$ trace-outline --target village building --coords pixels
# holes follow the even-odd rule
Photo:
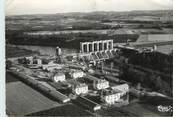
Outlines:
[[[69,72],[70,77],[74,79],[84,77],[84,72],[80,70],[74,70]]]
[[[125,105],[129,104],[129,93],[128,95],[129,89],[129,85],[125,83],[126,84],[115,85],[117,86],[112,86],[111,88],[102,90],[101,95],[101,100],[107,104],[110,105],[119,105],[117,104]]]
[[[52,63],[48,63],[50,64],[42,65],[42,69],[50,72],[54,71],[56,69],[61,70],[63,67],[63,65]]]
[[[104,102],[108,105],[113,105],[119,102],[119,101],[121,97],[121,93],[123,92],[116,90],[118,91],[112,90],[102,90],[101,95],[101,100]]]
[[[65,75],[62,73],[54,73],[56,74],[52,75],[52,77],[51,77],[54,82],[62,82],[66,80]]]
[[[72,91],[74,91],[72,92],[78,95],[83,94],[89,93],[88,92],[88,85],[84,84],[79,84],[81,83],[73,85]]]
[[[110,87],[114,90],[119,90],[124,94],[128,93],[129,91],[129,85],[125,83],[126,84],[117,85]]]
[[[94,85],[93,83],[94,88],[98,90],[105,89],[109,87],[109,82],[106,80],[100,79],[102,80],[98,79],[100,80],[94,80]]]

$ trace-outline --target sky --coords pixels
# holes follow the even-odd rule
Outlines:
[[[33,14],[50,14],[57,13],[76,12],[83,12],[102,11],[122,11],[141,10],[164,10],[173,9],[173,0],[6,0],[5,5],[5,9],[6,15],[14,15]]]

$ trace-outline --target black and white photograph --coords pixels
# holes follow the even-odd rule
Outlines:
[[[4,0],[5,2],[5,36],[5,79],[5,112],[7,116],[17,117],[28,116],[40,116],[83,117],[162,117],[173,117],[173,0]]]

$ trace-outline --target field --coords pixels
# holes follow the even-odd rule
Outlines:
[[[85,111],[79,107],[73,104],[67,104],[69,105],[60,106],[62,107],[57,107],[42,111],[34,113],[28,114],[28,116],[91,116],[91,114],[89,112]]]
[[[8,82],[6,85],[6,108],[8,113],[6,114],[19,115],[24,115],[35,112],[41,111],[47,109],[53,108],[59,106],[60,106],[60,104],[56,102],[51,100],[33,89],[25,84],[19,81],[15,81],[16,82]],[[13,78],[13,76],[7,75],[7,81],[14,81],[12,78]],[[9,79],[10,78],[12,79]]]
[[[133,113],[138,116],[158,116],[156,117],[160,116],[156,113],[155,113],[151,110],[147,108],[146,108],[145,104],[142,104],[138,102],[139,103],[134,103],[127,106],[121,109],[124,110],[125,110],[129,112]],[[155,108],[157,108],[156,106]]]
[[[15,77],[12,75],[8,73],[6,75],[6,111],[7,115],[11,115],[20,116],[24,115],[33,116],[42,116],[40,115],[49,116],[91,116],[91,114],[83,109],[75,105],[70,103],[64,105],[50,99],[33,89],[29,86],[25,84],[20,81]]]
[[[158,51],[166,54],[170,54],[171,53],[173,49],[173,45],[165,45],[163,46],[158,46],[157,52]]]
[[[169,112],[159,112],[158,110],[158,106],[162,105],[163,106],[172,106],[173,102],[173,99],[169,99],[162,97],[155,96],[151,97],[147,96],[149,97],[144,97],[139,101],[141,102],[136,102],[131,104],[127,106],[122,108],[122,110],[125,110],[129,112],[134,113],[139,116],[158,116],[156,117],[163,116],[169,116],[172,114]]]
[[[157,117],[166,116],[170,116],[170,113],[162,113],[157,110],[157,106],[163,104],[163,106],[166,102],[168,104],[166,105],[171,105],[171,104],[173,101],[164,99],[157,97],[152,97],[154,98],[150,98],[150,100],[145,100],[144,102],[142,101],[137,101],[128,105],[129,106],[119,107],[121,108],[114,107],[103,110],[103,109],[99,111],[98,110],[98,114],[105,116],[130,116],[134,117],[135,116],[140,117],[138,116],[142,117],[151,116]],[[155,105],[153,104],[154,102],[155,104]]]
[[[14,76],[10,74],[6,73],[6,83],[10,83],[20,81],[18,79],[14,78]]]

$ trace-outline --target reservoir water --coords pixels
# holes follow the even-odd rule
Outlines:
[[[169,41],[173,41],[173,34],[150,34],[148,35],[141,35],[136,43],[140,43],[151,42],[160,42]],[[171,44],[167,44],[169,45],[165,45],[157,46],[157,51],[167,54],[169,54],[173,49],[173,45]]]
[[[43,55],[47,55],[54,56],[56,51],[56,47],[46,46],[39,46],[25,45],[13,45],[13,46],[23,49],[29,50],[36,51]],[[73,49],[62,48],[62,53],[70,54],[71,53],[77,52],[77,50]]]
[[[151,41],[173,41],[173,34],[151,34],[153,35],[148,35],[148,40]]]
[[[150,41],[148,42],[153,42],[168,41],[173,41],[173,34],[150,34],[148,35],[141,35],[137,42],[135,43],[140,43]],[[55,55],[56,47],[46,46],[39,46],[23,45],[13,45],[20,48],[29,50],[36,51],[42,54],[47,55]],[[168,54],[173,50],[173,45],[169,44],[171,45],[167,44],[169,45],[159,46],[158,47],[158,51],[163,53]],[[78,51],[74,49],[62,48],[62,52],[65,53],[69,54],[71,53],[78,52]]]

